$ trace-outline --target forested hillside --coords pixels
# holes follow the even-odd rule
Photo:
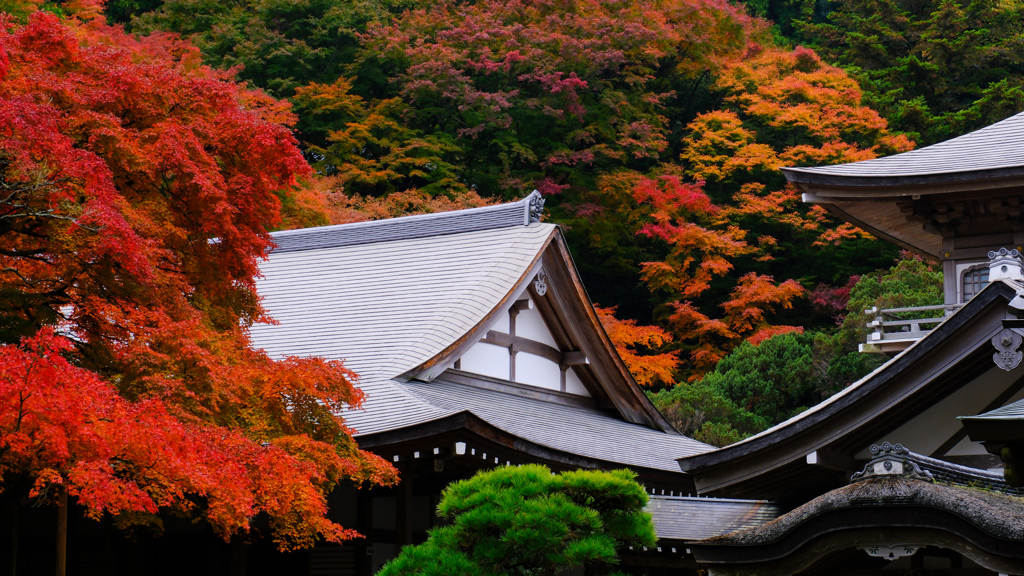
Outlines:
[[[940,274],[931,266],[886,244],[802,201],[777,168],[857,161],[908,150],[992,123],[1024,108],[1022,50],[1024,5],[1019,2],[922,1],[706,0],[482,0],[455,2],[429,0],[109,0],[103,16],[129,33],[155,39],[172,32],[197,47],[204,64],[261,91],[276,122],[292,122],[300,150],[312,169],[279,194],[284,226],[306,226],[467,207],[518,198],[537,188],[547,197],[547,220],[562,224],[586,284],[639,381],[659,391],[655,399],[684,432],[715,443],[731,442],[812,405],[860,377],[883,359],[856,354],[864,307],[899,294],[910,303],[934,303]],[[82,17],[81,1],[37,5],[69,18]],[[26,2],[19,19],[38,7]]]

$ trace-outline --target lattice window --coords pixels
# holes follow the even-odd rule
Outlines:
[[[971,268],[965,271],[962,276],[962,301],[967,302],[982,290],[989,283],[989,266],[983,266]]]

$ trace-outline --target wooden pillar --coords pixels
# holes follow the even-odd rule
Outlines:
[[[67,492],[62,486],[59,490],[58,501],[56,534],[55,567],[55,572],[56,576],[65,576],[66,572],[67,556],[68,503]]]
[[[406,469],[403,473],[400,483],[396,488],[396,551],[400,552],[403,547],[412,543],[412,530],[411,521],[412,513],[413,491],[412,473],[411,469]]]
[[[373,547],[373,490],[367,487],[366,489],[357,490],[357,529],[365,538],[365,545],[360,547],[356,563],[357,575],[362,576],[373,576],[372,557],[370,553]]]

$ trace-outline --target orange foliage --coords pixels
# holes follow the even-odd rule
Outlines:
[[[716,86],[726,96],[723,109],[701,114],[689,124],[681,156],[689,175],[706,181],[738,184],[738,190],[732,191],[733,202],[726,210],[729,218],[759,218],[786,225],[796,233],[816,232],[819,245],[867,236],[864,232],[838,222],[830,215],[810,212],[800,201],[799,193],[791,186],[772,188],[763,183],[777,178],[778,167],[854,162],[909,150],[914,146],[905,136],[890,134],[885,121],[877,112],[861,104],[861,93],[857,83],[842,70],[826,64],[811,50],[801,47],[788,51],[777,48],[751,45],[745,56],[725,66]],[[770,259],[770,252],[766,251],[762,259]]]
[[[615,315],[616,307],[605,308],[595,305],[595,310],[606,332],[632,375],[638,384],[646,386],[657,384],[674,384],[674,372],[680,364],[679,351],[673,351],[662,353],[643,353],[644,350],[656,350],[672,342],[671,334],[655,326],[641,326],[634,320],[620,320]]]
[[[444,195],[435,196],[418,189],[410,189],[378,197],[345,194],[344,178],[333,176],[315,176],[304,180],[302,185],[293,196],[296,200],[293,208],[285,212],[284,228],[299,228],[313,224],[340,224],[450,211],[493,205],[498,201],[481,197],[474,190],[448,196]]]
[[[748,273],[742,277],[730,295],[730,299],[720,304],[726,313],[725,321],[733,332],[747,334],[766,327],[765,313],[780,307],[789,308],[793,299],[803,294],[804,290],[800,284],[791,279],[776,285],[770,276]]]
[[[710,369],[735,346],[745,338],[772,328],[767,316],[778,310],[791,307],[793,301],[805,291],[795,280],[775,284],[770,276],[745,274],[722,305],[724,317],[716,319],[701,311],[693,301],[705,296],[715,281],[732,273],[735,259],[754,253],[754,249],[745,240],[746,232],[731,224],[727,218],[735,212],[716,206],[702,190],[703,182],[685,183],[681,176],[665,172],[657,177],[648,177],[632,172],[621,171],[599,179],[599,189],[606,204],[614,206],[619,216],[638,226],[639,234],[664,243],[668,249],[664,260],[642,263],[642,278],[650,289],[666,295],[671,313],[667,320],[674,338],[689,354],[691,363],[687,368],[691,375],[698,376]],[[776,242],[773,237],[758,238],[760,246],[771,246]],[[783,210],[768,206],[780,214]],[[629,351],[628,339],[624,347]]]

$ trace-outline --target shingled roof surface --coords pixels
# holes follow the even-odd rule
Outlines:
[[[876,159],[838,165],[807,168],[788,167],[783,169],[790,181],[815,181],[817,176],[835,177],[830,183],[847,183],[851,185],[873,185],[872,180],[883,179],[893,180],[894,184],[925,183],[935,178],[947,178],[952,174],[960,173],[966,180],[976,176],[991,176],[991,172],[996,171],[1001,175],[1012,176],[1024,173],[1024,112],[981,129],[946,141],[912,151]]]
[[[439,355],[480,324],[525,277],[558,231],[555,225],[529,221],[529,198],[515,203],[464,211],[277,233],[273,236],[279,245],[260,268],[263,276],[256,284],[266,309],[279,324],[254,326],[251,332],[254,345],[276,358],[314,356],[341,360],[359,375],[358,386],[365,394],[364,410],[345,412],[346,423],[362,436],[425,423],[468,410],[502,430],[547,447],[624,464],[679,472],[674,458],[710,450],[710,446],[691,439],[628,423],[604,411],[579,409],[570,417],[560,412],[562,406],[537,400],[500,398],[506,407],[515,405],[517,413],[537,412],[540,420],[503,414],[503,405],[491,405],[482,391],[453,396],[441,383],[404,382],[396,379]]]
[[[651,496],[645,510],[651,514],[659,539],[688,540],[700,540],[760,526],[782,515],[782,508],[773,503],[759,500],[748,500],[669,496]]]
[[[438,408],[452,411],[467,410],[502,429],[537,444],[594,459],[633,466],[680,472],[679,466],[671,455],[693,455],[714,449],[714,447],[681,435],[669,434],[617,419],[598,409],[567,405],[444,381],[436,380],[430,383],[410,381],[404,387]]]
[[[963,419],[975,419],[1010,420],[1024,420],[1024,400],[1020,400],[1007,405],[975,416],[963,417]]]

